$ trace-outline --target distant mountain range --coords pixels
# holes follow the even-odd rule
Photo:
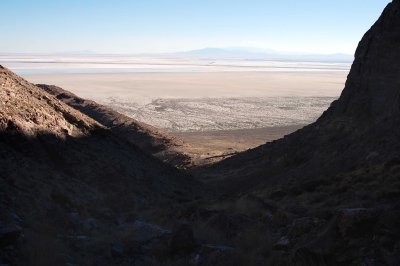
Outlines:
[[[207,47],[205,48],[186,51],[151,53],[121,53],[121,54],[102,52],[98,52],[89,50],[73,51],[65,51],[50,53],[0,53],[1,56],[8,56],[12,55],[16,56],[27,55],[37,55],[44,56],[42,55],[61,56],[115,56],[122,57],[126,56],[165,57],[190,57],[210,59],[231,59],[266,60],[289,61],[329,62],[337,62],[350,63],[354,60],[354,56],[349,54],[339,53],[325,54],[298,52],[287,52],[270,49],[266,49],[250,47],[227,47],[223,48],[215,47]]]
[[[175,53],[177,55],[184,56],[188,56],[220,58],[228,58],[226,57],[242,59],[263,60],[272,60],[295,61],[317,61],[340,62],[352,62],[355,56],[348,54],[339,53],[327,54],[317,54],[297,52],[286,52],[278,51],[270,49],[265,49],[246,47],[216,48],[218,47],[209,47],[207,48]]]

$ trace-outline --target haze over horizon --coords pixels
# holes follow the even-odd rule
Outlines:
[[[320,54],[340,53],[353,54],[360,38],[376,19],[389,0],[365,1],[360,0],[350,1],[341,0],[328,3],[314,0],[300,3],[296,1],[262,1],[258,0],[248,1],[190,1],[183,3],[177,0],[171,1],[154,0],[146,1],[97,1],[89,0],[81,1],[73,0],[49,1],[3,0],[0,6],[5,11],[0,29],[3,33],[0,45],[0,53],[51,53],[74,52],[115,53],[162,53],[188,51],[212,47],[248,47],[289,52],[298,52]]]

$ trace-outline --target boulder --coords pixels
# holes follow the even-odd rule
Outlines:
[[[281,250],[288,249],[290,246],[290,241],[288,237],[286,236],[282,236],[273,246],[273,248],[277,250]]]
[[[377,215],[377,211],[373,209],[361,208],[346,208],[348,209],[343,209],[339,211],[338,227],[340,232],[343,237],[350,236],[362,236],[368,234],[372,234],[373,230],[376,225]]]
[[[320,227],[323,223],[319,218],[313,217],[300,217],[302,218],[295,219],[292,223],[289,230],[289,236],[293,238],[294,237],[298,237],[302,235],[307,234],[313,230],[314,229]]]
[[[133,240],[139,242],[143,242],[141,243],[147,242],[153,239],[161,237],[167,234],[170,234],[170,231],[159,226],[154,224],[143,222],[145,221],[138,220],[136,221],[135,221],[132,227],[133,236]]]
[[[204,226],[206,230],[220,232],[220,236],[227,240],[231,240],[236,238],[240,232],[249,227],[256,222],[247,216],[238,214],[231,214],[223,212],[219,212],[214,215],[208,219]]]
[[[169,247],[171,251],[171,253],[178,254],[187,253],[193,251],[196,247],[198,245],[196,240],[194,237],[192,227],[187,223],[181,223],[179,224],[173,228],[172,234],[169,243]]]
[[[298,247],[294,252],[293,260],[301,263],[298,265],[327,265],[323,263],[328,261],[332,262],[334,259],[334,254],[336,247],[337,249],[338,241],[337,217],[333,218],[319,235],[307,243]]]
[[[83,223],[83,227],[87,230],[91,231],[98,230],[100,227],[98,222],[97,219],[93,218],[90,218],[86,219]]]
[[[22,228],[16,225],[10,225],[8,226],[0,226],[0,248],[6,247],[14,244],[19,238],[22,232]]]
[[[111,245],[111,254],[112,258],[116,259],[121,258],[125,256],[124,248],[122,244],[118,243]]]

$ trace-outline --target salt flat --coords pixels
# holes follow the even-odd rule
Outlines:
[[[174,133],[189,142],[196,144],[200,152],[209,151],[211,156],[246,149],[280,137],[316,120],[334,99],[338,97],[343,88],[350,65],[348,63],[247,60],[235,58],[166,57],[98,55],[55,56],[51,55],[0,55],[0,63],[20,74],[30,82],[37,83],[54,84],[72,92],[83,98],[91,99],[110,106],[120,112],[139,120]]]
[[[94,54],[90,55],[4,55],[0,54],[0,62],[19,74],[38,74],[89,73],[132,73],[155,72],[216,72],[233,71],[237,72],[256,71],[278,72],[283,71],[349,71],[350,62],[314,61],[298,61],[285,59],[278,61],[261,57],[249,59],[234,57],[229,57],[212,55],[208,56],[172,55],[147,56],[143,55],[98,55]]]
[[[151,73],[65,74],[48,74],[24,75],[30,82],[39,83],[54,84],[71,91],[79,96],[97,101],[111,106],[119,111],[144,122],[172,131],[199,131],[256,128],[310,123],[314,120],[329,106],[330,102],[340,95],[347,73],[343,71],[315,72],[259,72],[215,72]]]
[[[37,83],[48,83],[55,84],[76,93],[82,97],[96,99],[106,99],[110,97],[121,97],[125,99],[130,98],[134,101],[149,101],[159,98],[201,98],[228,97],[291,96],[322,96],[337,97],[343,87],[347,72],[342,71],[336,72],[263,72],[193,72],[149,73],[118,73],[74,74],[48,74],[22,75],[28,80]]]
[[[349,68],[349,63],[280,61],[260,60],[247,60],[236,58],[181,57],[162,56],[92,55],[0,55],[0,62],[34,83],[54,84],[70,91],[84,98],[91,99],[110,106],[120,112],[144,122],[172,132],[202,132],[204,137],[209,132],[212,137],[215,131],[225,132],[226,137],[232,130],[272,128],[293,128],[313,122],[341,93]]]

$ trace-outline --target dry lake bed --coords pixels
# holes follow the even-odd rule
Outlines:
[[[110,106],[116,110],[136,119],[168,131],[191,143],[223,152],[238,151],[253,147],[280,137],[316,120],[340,94],[348,73],[349,64],[341,63],[255,61],[243,60],[229,60],[209,61],[201,59],[133,57],[94,57],[71,56],[59,57],[0,57],[1,62],[31,82],[57,85],[74,93],[81,97],[91,99]]]

